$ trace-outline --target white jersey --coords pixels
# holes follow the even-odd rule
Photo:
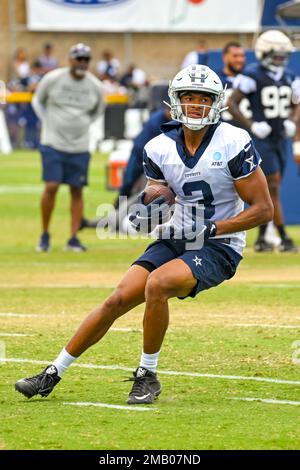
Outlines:
[[[244,203],[235,189],[234,181],[249,176],[261,162],[260,158],[247,131],[223,122],[209,128],[202,143],[194,156],[189,156],[183,142],[183,134],[182,125],[177,122],[173,121],[162,126],[163,133],[148,142],[144,149],[144,170],[147,178],[160,182],[167,182],[176,195],[175,210],[172,223],[176,229],[184,228],[183,224],[192,223],[195,212],[185,210],[186,206],[195,206],[198,217],[209,219],[213,221],[224,220],[234,217],[244,210]],[[230,247],[241,254],[245,245],[245,232],[239,232],[214,237],[216,238],[230,238]],[[182,212],[185,217],[183,222]],[[190,222],[185,218],[190,217]]]

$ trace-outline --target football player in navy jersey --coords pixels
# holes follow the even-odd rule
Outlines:
[[[218,73],[219,76],[225,89],[225,97],[224,104],[226,105],[233,91],[233,84],[237,75],[241,73],[245,66],[246,62],[245,51],[243,47],[239,42],[231,41],[225,45],[222,52],[223,68]],[[229,111],[227,110],[222,113],[221,119],[226,122],[239,127],[243,127],[239,121],[235,121]],[[252,113],[249,107],[249,102],[246,98],[240,102],[240,110],[243,115],[250,118]]]
[[[127,400],[128,404],[151,404],[162,390],[156,374],[159,354],[168,325],[169,317],[168,300],[173,297],[194,297],[202,291],[216,286],[233,276],[240,261],[245,243],[245,231],[273,218],[273,208],[265,177],[260,167],[260,158],[247,131],[219,121],[222,109],[223,87],[219,77],[210,68],[200,65],[194,65],[181,70],[172,81],[169,88],[172,121],[163,126],[163,133],[148,142],[144,150],[144,169],[150,186],[168,185],[176,195],[174,214],[169,221],[170,208],[163,197],[159,196],[150,203],[145,205],[145,191],[140,194],[140,203],[129,217],[134,228],[148,232],[158,223],[166,221],[159,231],[159,236],[131,266],[113,293],[85,319],[73,337],[55,360],[38,375],[20,380],[15,385],[16,390],[29,398],[38,394],[46,397],[59,381],[67,367],[86,350],[104,336],[116,319],[140,304],[145,303],[143,326],[144,330],[144,342],[139,366],[131,378],[133,385]],[[244,209],[244,201],[248,203],[248,208]]]
[[[289,55],[294,49],[290,39],[282,32],[275,30],[270,30],[260,35],[255,46],[255,53],[259,62],[251,64],[244,69],[243,73],[236,78],[234,85],[235,90],[228,102],[231,114],[247,129],[251,131],[255,145],[262,158],[262,168],[267,178],[268,184],[274,207],[274,224],[277,228],[281,241],[278,249],[283,252],[296,252],[297,248],[287,234],[284,225],[282,209],[280,199],[280,187],[282,175],[284,170],[288,153],[288,139],[294,137],[296,130],[296,125],[300,118],[299,93],[299,80],[286,68]],[[255,244],[255,250],[260,252],[273,250],[273,246],[265,241],[266,224],[260,226],[258,238]],[[253,116],[250,120],[240,112],[239,104],[246,96],[249,100]]]

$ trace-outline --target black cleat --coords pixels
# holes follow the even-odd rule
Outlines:
[[[274,246],[263,238],[258,238],[256,242],[255,243],[254,248],[255,252],[271,252],[274,250]]]
[[[64,251],[80,252],[84,252],[87,251],[87,247],[83,245],[79,239],[75,236],[72,236],[68,241],[64,248]]]
[[[87,228],[97,228],[98,220],[91,220],[84,218],[82,218],[80,225],[78,229],[79,231],[84,229]]]
[[[282,239],[280,244],[278,248],[280,252],[298,252],[298,249],[295,245],[292,239],[288,238],[283,238],[285,239]]]
[[[157,397],[161,392],[161,387],[160,383],[157,379],[156,374],[142,367],[140,367],[133,373],[133,377],[128,380],[130,381],[134,381],[131,392],[129,394],[127,401],[128,404],[152,404]]]
[[[15,390],[30,398],[38,394],[40,394],[43,398],[49,395],[55,386],[61,379],[58,375],[57,368],[53,365],[49,365],[39,374],[31,377],[18,380],[15,385]]]

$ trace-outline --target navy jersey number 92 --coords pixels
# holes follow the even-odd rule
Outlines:
[[[245,70],[237,79],[236,86],[242,93],[246,94],[249,100],[253,116],[252,119],[257,122],[266,121],[273,128],[270,137],[279,138],[284,137],[283,132],[283,121],[288,118],[290,112],[292,101],[292,83],[295,77],[292,73],[285,71],[280,78],[275,80],[274,75],[259,64],[250,64]]]

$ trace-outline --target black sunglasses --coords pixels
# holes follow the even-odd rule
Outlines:
[[[89,62],[90,60],[90,58],[86,57],[76,57],[75,60],[80,62],[84,61],[85,62]]]

